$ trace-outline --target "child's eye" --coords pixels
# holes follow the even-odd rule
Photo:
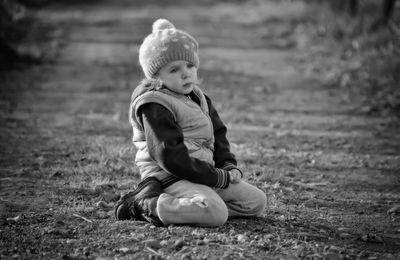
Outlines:
[[[196,66],[192,63],[188,63],[187,66],[188,68],[192,68]]]
[[[175,73],[179,70],[176,68],[172,68],[170,71],[170,73]]]

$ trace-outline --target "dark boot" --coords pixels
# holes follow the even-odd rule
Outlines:
[[[126,220],[130,219],[147,221],[156,225],[160,226],[164,225],[157,216],[156,211],[157,201],[159,197],[163,192],[160,181],[154,177],[149,177],[142,181],[135,190],[126,194],[120,198],[115,207],[114,213],[117,220]]]

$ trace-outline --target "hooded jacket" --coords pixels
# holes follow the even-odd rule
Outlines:
[[[130,121],[133,131],[133,142],[137,149],[135,161],[139,168],[142,179],[151,176],[158,178],[164,188],[182,179],[216,188],[228,188],[230,180],[229,170],[236,168],[237,162],[234,155],[230,151],[230,146],[226,136],[227,129],[221,120],[210,99],[197,87],[187,96],[178,94],[168,89],[156,80],[145,80],[133,91],[129,113]]]

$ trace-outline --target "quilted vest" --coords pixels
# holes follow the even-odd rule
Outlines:
[[[164,171],[150,156],[145,137],[144,131],[139,119],[138,111],[141,106],[147,103],[157,103],[163,106],[171,112],[177,124],[181,127],[184,138],[184,143],[188,150],[190,156],[214,164],[213,158],[214,144],[213,126],[209,114],[207,102],[203,93],[198,87],[195,87],[194,92],[198,97],[200,101],[200,105],[189,98],[185,96],[177,94],[165,88],[157,90],[152,90],[141,95],[132,101],[130,108],[130,120],[133,130],[133,142],[137,149],[135,160],[136,165],[139,167],[142,179],[150,176],[154,176],[161,180],[171,175]]]

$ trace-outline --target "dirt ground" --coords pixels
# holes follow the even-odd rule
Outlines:
[[[325,84],[321,75],[305,73],[306,64],[298,59],[308,47],[305,41],[298,39],[297,44],[270,36],[278,34],[281,17],[303,17],[307,6],[298,2],[285,2],[284,6],[273,1],[262,5],[250,2],[242,4],[213,3],[168,5],[143,4],[121,1],[91,1],[86,5],[53,5],[33,12],[36,18],[54,28],[49,36],[49,52],[57,50],[58,56],[53,61],[34,66],[22,66],[1,74],[0,134],[0,259],[317,259],[400,259],[400,147],[399,122],[389,116],[371,116],[358,112],[359,105],[341,88]],[[267,208],[261,218],[232,219],[220,228],[202,228],[186,226],[157,227],[139,221],[115,221],[112,206],[120,195],[136,186],[139,175],[133,161],[135,150],[131,143],[131,131],[127,115],[131,92],[142,77],[137,61],[138,46],[151,29],[152,22],[161,16],[169,19],[179,28],[190,32],[200,43],[202,89],[211,97],[228,128],[233,151],[246,175],[246,180],[264,190],[269,198]]]

